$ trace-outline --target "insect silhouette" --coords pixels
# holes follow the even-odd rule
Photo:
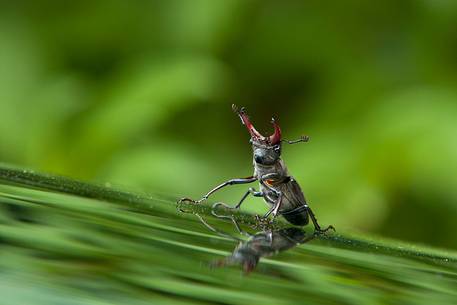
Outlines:
[[[250,120],[244,108],[239,109],[236,105],[232,105],[233,111],[237,114],[249,132],[251,137],[250,142],[252,146],[254,173],[251,177],[231,179],[219,185],[212,189],[199,200],[193,200],[189,198],[182,198],[179,202],[185,202],[200,203],[206,200],[215,192],[229,185],[246,184],[258,181],[260,188],[258,191],[252,187],[248,189],[239,202],[233,207],[220,202],[213,205],[213,209],[220,205],[230,209],[238,209],[249,195],[256,197],[263,197],[264,201],[271,207],[263,217],[266,220],[271,214],[273,219],[278,215],[282,215],[287,221],[295,225],[302,226],[307,225],[310,217],[314,225],[315,231],[324,232],[330,229],[336,230],[331,225],[324,229],[321,228],[313,212],[309,206],[299,185],[294,178],[290,175],[284,162],[281,158],[281,148],[282,143],[292,144],[309,141],[309,137],[303,136],[297,140],[290,141],[281,139],[281,130],[273,117],[272,122],[274,129],[274,133],[266,137],[256,130]]]

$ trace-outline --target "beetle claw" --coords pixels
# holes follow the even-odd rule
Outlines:
[[[315,234],[319,235],[320,234],[326,234],[327,231],[332,230],[335,232],[336,232],[336,229],[331,225],[330,224],[327,228],[323,229],[320,228],[316,229],[315,230]]]
[[[199,200],[194,200],[190,198],[186,197],[182,198],[178,201],[179,205],[181,203],[188,202],[192,204],[199,204],[207,199],[207,197],[205,196],[203,197]]]
[[[185,197],[184,197],[178,200],[179,205],[180,203],[189,202],[195,202],[193,199]]]

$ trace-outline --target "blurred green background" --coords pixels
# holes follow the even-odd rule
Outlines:
[[[231,103],[246,106],[257,128],[266,133],[271,131],[269,120],[274,115],[282,126],[284,137],[291,139],[304,134],[311,136],[310,143],[284,147],[283,154],[291,172],[300,183],[322,224],[333,224],[340,230],[356,230],[438,246],[456,248],[457,212],[457,1],[304,1],[204,0],[182,1],[3,1],[0,8],[0,158],[2,162],[146,192],[165,192],[175,196],[199,197],[215,185],[230,178],[248,176],[252,171],[248,133],[231,110]],[[213,198],[235,204],[246,188],[238,186],[221,192]],[[250,199],[243,209],[263,213],[267,209],[260,199]]]

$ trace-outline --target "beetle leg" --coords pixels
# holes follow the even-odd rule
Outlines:
[[[275,173],[270,173],[263,175],[261,178],[261,180],[266,181],[264,180],[278,178],[281,176],[279,174]]]
[[[252,187],[248,189],[248,190],[244,195],[239,202],[234,208],[239,208],[243,202],[247,197],[250,194],[254,196],[255,197],[263,197],[263,192],[259,191],[257,191],[253,188]]]
[[[266,183],[265,180],[276,177],[279,175],[275,173],[271,173],[269,174],[263,175],[261,179],[260,180],[261,185],[268,189],[269,190],[277,196],[276,200],[272,200],[268,195],[264,196],[268,202],[269,201],[273,203],[273,205],[270,209],[263,217],[263,218],[267,218],[271,213],[275,218],[277,214],[279,209],[282,202],[282,192],[274,188]]]
[[[222,231],[216,229],[205,221],[203,217],[198,214],[195,214],[203,224],[206,227],[210,230],[217,234],[221,236],[223,236],[236,241],[242,241],[241,239],[233,236]],[[238,224],[232,219],[236,225]]]
[[[257,178],[253,176],[245,178],[238,178],[229,180],[219,185],[212,189],[205,195],[199,200],[194,200],[186,197],[179,200],[179,203],[187,201],[187,202],[196,203],[200,203],[203,201],[207,200],[210,195],[222,188],[229,185],[242,184],[252,183],[253,182],[257,180]]]
[[[275,218],[281,205],[282,201],[282,194],[280,191],[276,191],[279,193],[278,198],[274,204],[270,209],[263,217],[264,218],[270,217],[268,216],[271,214],[273,214],[273,218]]]
[[[314,225],[315,229],[315,231],[319,233],[323,233],[331,229],[334,231],[336,231],[334,227],[331,225],[330,225],[326,228],[325,229],[321,229],[320,225],[318,224],[317,219],[315,215],[309,206],[307,206],[307,209],[310,217]]]
[[[275,206],[273,206],[273,207],[269,209],[269,211],[261,218],[265,218],[264,219],[269,217],[269,216],[272,212],[273,211]]]
[[[264,196],[263,192],[259,191],[257,191],[253,188],[252,187],[248,189],[248,190],[243,196],[239,202],[238,204],[233,207],[226,204],[222,202],[218,202],[214,204],[212,208],[214,209],[218,206],[221,205],[229,209],[238,209],[247,197],[250,193],[251,194],[255,197],[262,197]]]
[[[281,208],[282,198],[282,193],[281,193],[275,208],[272,213],[273,214],[273,218],[275,218],[277,216],[280,206]]]
[[[274,173],[269,174],[263,175],[259,181],[261,184],[263,186],[269,190],[274,193],[278,196],[279,196],[281,192],[277,190],[265,182],[267,180],[276,177],[278,177],[278,175]]]

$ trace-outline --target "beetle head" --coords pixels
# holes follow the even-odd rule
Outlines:
[[[232,109],[237,113],[241,120],[248,130],[251,136],[250,142],[251,142],[253,149],[254,159],[256,163],[264,165],[271,165],[278,161],[280,157],[281,153],[281,131],[279,126],[272,117],[272,122],[274,128],[274,132],[271,136],[266,137],[256,130],[250,120],[244,108],[238,109],[236,105],[232,105]]]

